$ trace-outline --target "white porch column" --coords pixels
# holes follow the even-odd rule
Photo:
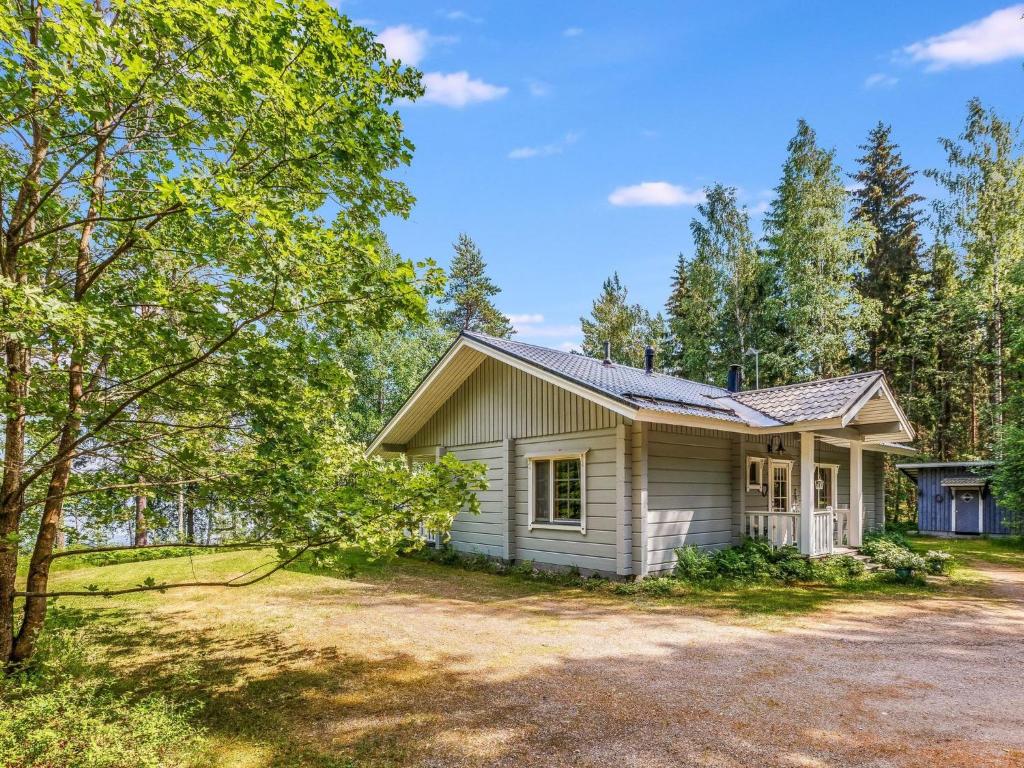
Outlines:
[[[851,440],[849,444],[850,472],[850,508],[848,526],[849,545],[853,547],[861,547],[864,521],[863,486],[863,443]]]
[[[813,554],[813,516],[815,496],[814,491],[815,463],[815,435],[810,432],[800,432],[800,553],[807,555]]]

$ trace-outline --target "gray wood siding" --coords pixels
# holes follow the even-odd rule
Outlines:
[[[466,552],[479,553],[495,557],[503,557],[505,544],[505,505],[507,497],[504,478],[503,442],[493,442],[484,444],[449,447],[448,452],[462,461],[480,461],[487,465],[488,489],[477,494],[480,504],[480,512],[477,516],[464,511],[455,516],[450,533],[453,548]]]
[[[648,432],[648,573],[655,573],[671,569],[675,565],[675,548],[690,544],[711,548],[721,548],[729,545],[732,538],[734,506],[733,495],[735,464],[733,441],[731,437],[704,430],[677,428],[665,431],[656,425]]]
[[[406,448],[440,445],[471,445],[496,441],[506,438],[524,438],[608,429],[616,426],[620,420],[619,415],[568,391],[492,358],[487,358],[439,408],[409,442]]]
[[[618,507],[616,499],[617,476],[616,430],[612,428],[581,433],[516,440],[515,444],[516,556],[518,560],[558,566],[576,566],[584,570],[614,574],[616,570],[617,535],[616,520]],[[529,529],[528,485],[529,481],[528,455],[569,453],[587,450],[586,463],[586,534],[577,530]]]

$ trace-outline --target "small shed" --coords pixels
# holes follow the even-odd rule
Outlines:
[[[1010,513],[999,505],[990,489],[989,478],[995,465],[991,462],[979,461],[900,464],[896,466],[915,483],[917,490],[918,529],[923,533],[967,535],[1003,535],[1011,533],[1006,523]]]

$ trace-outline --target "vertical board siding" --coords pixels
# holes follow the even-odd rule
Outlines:
[[[723,548],[731,543],[734,521],[733,487],[736,470],[733,439],[707,430],[659,429],[657,425],[648,433],[648,573],[669,571],[675,564],[675,549],[688,544],[709,548]]]
[[[414,435],[406,447],[411,449],[432,445],[469,445],[492,442],[507,438],[535,437],[613,428],[621,421],[618,414],[566,390],[492,358],[487,358]]]
[[[917,490],[918,527],[921,532],[952,533],[951,498],[949,489],[941,485],[941,481],[946,478],[974,476],[964,467],[940,467],[938,468],[923,468],[918,471]],[[994,494],[989,491],[982,499],[983,509],[983,534],[1005,535],[1012,532],[1005,524],[1009,514],[997,504]],[[984,479],[979,479],[979,485],[984,485]]]
[[[616,491],[617,481],[616,430],[612,428],[571,435],[520,439],[515,441],[515,524],[516,556],[518,560],[560,566],[575,566],[583,570],[614,574],[617,566],[617,510]],[[562,530],[537,528],[529,531],[529,456],[562,454],[586,451],[586,533],[571,529]]]
[[[480,513],[476,515],[461,511],[454,519],[450,533],[452,546],[457,550],[483,554],[495,557],[503,557],[506,542],[502,532],[505,525],[505,506],[507,499],[504,477],[503,442],[496,442],[480,445],[451,447],[447,451],[461,461],[479,461],[487,464],[488,489],[477,494],[480,505]]]

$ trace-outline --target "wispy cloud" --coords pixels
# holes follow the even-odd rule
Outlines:
[[[437,14],[451,21],[466,22],[476,24],[483,23],[483,17],[474,16],[463,10],[457,9],[439,9]]]
[[[898,78],[885,73],[875,73],[868,76],[863,83],[865,89],[888,88],[895,86],[898,82]]]
[[[488,83],[480,79],[471,78],[466,70],[452,73],[431,72],[424,74],[422,81],[425,88],[425,94],[419,101],[458,108],[474,103],[496,100],[506,95],[509,89],[507,87]]]
[[[929,71],[936,71],[955,66],[969,67],[1024,56],[1024,4],[1017,4],[994,12],[983,18],[964,25],[951,31],[906,46],[903,50],[915,62],[924,63]]]
[[[705,200],[705,193],[701,190],[691,190],[681,186],[662,181],[646,181],[638,184],[616,188],[609,196],[608,200],[612,205],[624,207],[673,206],[695,205]]]
[[[545,346],[553,346],[564,351],[574,351],[579,349],[582,335],[580,325],[547,323],[543,314],[535,313],[521,313],[508,316],[516,331],[516,340],[539,343]]]
[[[528,89],[531,95],[535,97],[544,97],[550,95],[552,88],[550,84],[540,80],[530,79],[526,81]]]
[[[507,316],[509,320],[518,330],[520,326],[531,324],[544,323],[544,315],[539,313],[525,313],[523,314],[511,314]]]
[[[511,150],[508,154],[508,158],[517,160],[544,157],[560,154],[568,147],[575,143],[579,139],[579,134],[573,133],[568,133],[561,141],[538,146],[527,146],[521,147]]]
[[[404,65],[415,66],[424,58],[431,40],[429,32],[425,29],[413,27],[403,24],[385,28],[377,34],[377,39],[384,47],[388,57],[394,60],[400,60]]]
[[[583,35],[584,31],[581,27],[572,26],[563,30],[562,34],[566,37],[577,37]]]

